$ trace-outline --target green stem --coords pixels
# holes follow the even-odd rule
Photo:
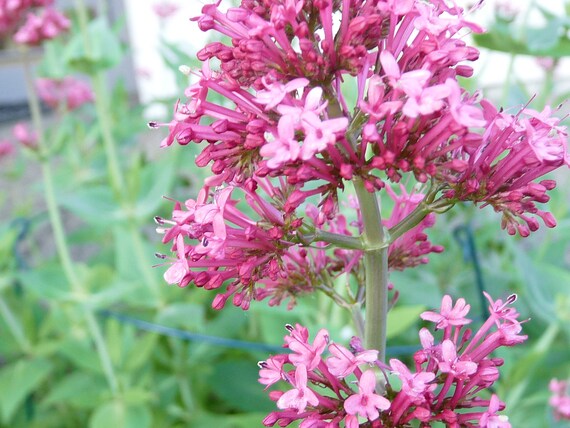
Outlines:
[[[387,246],[378,201],[375,193],[368,192],[360,178],[353,181],[361,211],[363,224],[364,261],[366,277],[365,282],[366,291],[364,340],[366,349],[375,349],[379,351],[379,360],[383,362],[386,356],[386,325],[388,309],[388,261]]]
[[[81,279],[75,270],[66,239],[60,211],[56,201],[54,183],[51,168],[48,157],[40,156],[44,188],[44,195],[54,236],[57,252],[67,280],[76,295],[84,295]],[[100,328],[95,320],[92,311],[86,307],[84,312],[89,330],[96,348],[110,388],[114,396],[118,391],[118,383],[113,370],[108,350],[101,333]],[[42,119],[39,101],[33,85],[33,77],[29,62],[25,59],[24,65],[28,98],[33,125],[38,136],[38,151],[46,154]]]
[[[22,351],[26,354],[31,354],[32,347],[25,334],[21,325],[15,317],[9,307],[4,300],[5,299],[0,298],[0,313],[4,319],[9,329]]]
[[[389,229],[390,238],[392,242],[399,237],[416,226],[431,212],[428,207],[425,203],[421,202],[421,203],[417,205],[415,209],[399,223],[393,227]]]
[[[92,79],[93,87],[95,95],[95,104],[97,115],[103,138],[103,143],[108,165],[111,185],[118,198],[124,200],[126,190],[125,181],[121,169],[115,139],[112,133],[112,122],[109,114],[110,109],[106,87],[106,80],[103,72],[96,72]]]
[[[320,241],[329,243],[334,245],[340,248],[362,250],[364,249],[361,239],[352,237],[350,236],[333,233],[317,229],[314,234],[314,237],[309,241]]]
[[[110,180],[112,188],[116,196],[121,200],[126,191],[125,180],[120,166],[116,143],[112,131],[112,121],[110,115],[110,105],[106,85],[106,79],[104,71],[98,70],[91,75],[91,79],[95,96],[95,106],[98,120],[102,135],[104,149],[107,160]],[[88,25],[89,20],[87,8],[84,0],[75,0],[76,9],[79,20],[79,24],[85,51],[87,57],[91,57],[92,45],[92,41],[89,34]]]
[[[133,210],[124,175],[120,165],[116,139],[113,134],[113,123],[110,113],[110,105],[105,74],[101,69],[91,75],[95,99],[95,105],[97,117],[102,134],[103,144],[109,172],[110,183],[116,197],[120,201],[122,208],[130,217]],[[143,251],[143,244],[139,233],[134,228],[129,228],[129,233],[140,269],[142,272],[145,285],[149,288],[154,296],[158,298],[161,290],[155,286],[156,282]],[[76,0],[75,3],[86,53],[89,57],[92,47],[92,42],[88,29],[88,13],[84,0]],[[133,219],[131,224],[135,224]]]

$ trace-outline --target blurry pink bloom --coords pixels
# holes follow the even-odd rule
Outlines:
[[[41,14],[37,15],[29,13],[25,23],[18,31],[13,38],[16,43],[28,45],[37,45],[41,43],[45,40],[49,40],[55,38],[61,33],[67,31],[71,25],[70,21],[62,14],[54,9],[49,8],[44,10]]]
[[[15,152],[15,148],[13,144],[8,140],[0,140],[0,160],[1,160],[10,156],[14,154]]]
[[[358,383],[359,392],[348,397],[344,403],[344,408],[349,415],[358,415],[371,421],[376,420],[379,416],[378,410],[384,411],[390,408],[390,401],[384,397],[375,394],[376,382],[376,376],[373,370],[366,370],[361,376]]]
[[[281,409],[296,409],[298,413],[303,412],[308,405],[315,406],[319,405],[319,400],[313,391],[307,387],[307,369],[303,364],[299,364],[296,369],[295,374],[291,382],[295,388],[284,393],[277,402],[277,407]]]
[[[164,19],[168,18],[174,15],[178,11],[179,7],[177,4],[171,2],[165,1],[161,1],[163,2],[156,3],[152,5],[152,9],[159,18]]]
[[[36,89],[41,100],[51,107],[56,108],[62,104],[68,110],[74,110],[80,107],[84,104],[94,101],[94,95],[89,85],[82,81],[70,76],[63,79],[56,79],[40,78],[36,80]]]
[[[549,400],[549,404],[553,409],[555,420],[570,420],[570,389],[567,381],[559,381],[556,379],[552,379],[549,384],[549,388],[552,394]]]
[[[38,137],[36,132],[29,129],[28,126],[23,123],[17,123],[13,128],[13,134],[17,141],[21,144],[28,148],[33,150],[37,149],[37,145]]]

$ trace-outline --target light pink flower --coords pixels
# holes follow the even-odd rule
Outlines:
[[[359,392],[348,397],[344,403],[344,408],[349,415],[358,415],[371,421],[376,420],[379,416],[379,410],[385,411],[390,408],[390,401],[379,395],[375,394],[376,382],[376,376],[373,370],[368,370],[363,372],[359,380],[358,385]]]
[[[321,360],[321,356],[328,344],[329,338],[329,334],[327,330],[321,329],[317,334],[312,344],[308,342],[308,337],[301,337],[294,335],[284,337],[288,348],[293,352],[289,357],[290,362],[296,366],[303,365],[309,370],[312,370],[320,364]]]
[[[277,407],[281,409],[295,409],[299,413],[303,412],[306,409],[307,405],[316,406],[319,404],[319,399],[311,389],[307,387],[307,369],[303,364],[299,364],[296,369],[295,374],[291,382],[294,387],[294,389],[287,391],[281,396],[277,402]]]
[[[469,361],[463,361],[458,358],[455,344],[450,340],[444,340],[441,345],[441,359],[438,363],[442,373],[448,373],[460,378],[465,379],[476,372],[478,367],[477,363]]]
[[[408,368],[403,363],[396,359],[390,359],[390,367],[392,368],[392,372],[398,376],[402,382],[402,391],[410,400],[416,404],[420,404],[425,401],[424,394],[426,391],[435,389],[436,385],[431,384],[435,377],[435,374],[430,372],[423,372],[412,374]]]
[[[442,299],[441,307],[439,312],[426,311],[420,315],[422,319],[436,323],[436,329],[442,329],[451,326],[459,326],[468,324],[472,321],[465,317],[468,313],[470,309],[470,305],[466,303],[463,298],[459,298],[454,307],[450,295],[445,295]]]
[[[357,368],[359,364],[370,364],[375,362],[378,357],[378,351],[374,350],[368,350],[354,354],[344,347],[337,344],[331,344],[329,347],[329,351],[332,356],[327,359],[326,363],[329,370],[333,375],[342,378],[346,377],[352,373]]]

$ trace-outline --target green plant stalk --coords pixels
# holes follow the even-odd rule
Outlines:
[[[365,299],[365,312],[364,341],[366,349],[374,349],[379,351],[378,359],[384,363],[386,355],[386,340],[388,305],[388,249],[376,193],[369,193],[360,179],[355,179],[353,183],[359,203],[362,215],[363,227],[362,241],[364,246],[365,284],[366,295]]]
[[[339,234],[317,229],[314,233],[314,237],[311,241],[321,241],[326,242],[340,248],[363,250],[364,248],[361,240],[353,237]]]
[[[422,202],[419,203],[413,211],[404,218],[401,222],[389,229],[390,238],[392,242],[396,239],[401,236],[409,230],[416,226],[431,212],[426,204]]]
[[[131,217],[132,208],[132,202],[129,197],[125,179],[120,165],[116,141],[113,132],[113,122],[110,116],[110,109],[109,96],[106,83],[105,72],[97,69],[91,76],[95,100],[95,105],[97,116],[101,129],[105,154],[107,161],[111,186],[124,211]],[[144,283],[158,301],[158,305],[161,306],[160,289],[155,286],[155,281],[142,249],[142,241],[139,233],[135,227],[129,227],[128,229],[139,266],[143,274]],[[91,42],[88,30],[88,13],[84,0],[76,0],[75,4],[85,49],[88,56],[91,49]],[[133,219],[130,224],[135,224]]]
[[[45,142],[40,105],[33,84],[33,78],[26,51],[24,54],[24,65],[28,99],[33,125],[38,137],[38,148],[44,185],[44,195],[58,255],[66,277],[74,292],[78,295],[84,294],[80,279],[75,269],[67,243],[60,211],[56,201],[52,171],[48,157],[43,155],[45,148]],[[118,382],[115,375],[108,350],[99,326],[96,321],[92,311],[88,308],[84,308],[84,313],[88,328],[93,340],[110,388],[114,396],[118,393]]]
[[[5,299],[0,298],[0,313],[5,321],[12,335],[16,341],[21,350],[26,354],[30,354],[32,349],[31,343],[28,340],[23,330],[22,325],[18,321],[18,320],[13,314],[9,307],[4,300]]]
[[[106,88],[105,72],[98,70],[91,74],[91,80],[95,97],[94,102],[98,121],[100,125],[111,185],[114,192],[118,199],[123,200],[123,195],[126,190],[125,181],[118,159],[119,159],[115,140],[112,134],[112,122],[109,115],[109,99]],[[84,0],[77,0],[75,1],[79,24],[80,29],[86,54],[89,57],[92,50],[92,45],[88,29],[89,18],[87,9]]]

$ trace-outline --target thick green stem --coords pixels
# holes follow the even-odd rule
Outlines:
[[[355,179],[354,184],[362,215],[363,226],[364,260],[366,277],[365,282],[366,293],[365,308],[365,331],[364,340],[366,349],[375,349],[379,351],[379,361],[385,361],[386,351],[386,325],[388,309],[388,259],[386,238],[382,224],[379,204],[375,193],[368,192],[361,180]]]
[[[44,185],[44,195],[53,232],[57,251],[66,278],[76,295],[84,295],[81,279],[76,272],[67,243],[60,211],[56,201],[54,184],[52,172],[48,156],[40,156],[42,173]],[[89,308],[84,307],[84,313],[89,331],[91,335],[97,351],[111,391],[115,396],[118,392],[118,382],[114,373],[109,353],[101,332],[92,312]],[[45,140],[40,105],[33,84],[33,76],[29,62],[25,60],[24,65],[27,88],[28,98],[33,125],[38,137],[38,150],[40,154],[46,154]]]

